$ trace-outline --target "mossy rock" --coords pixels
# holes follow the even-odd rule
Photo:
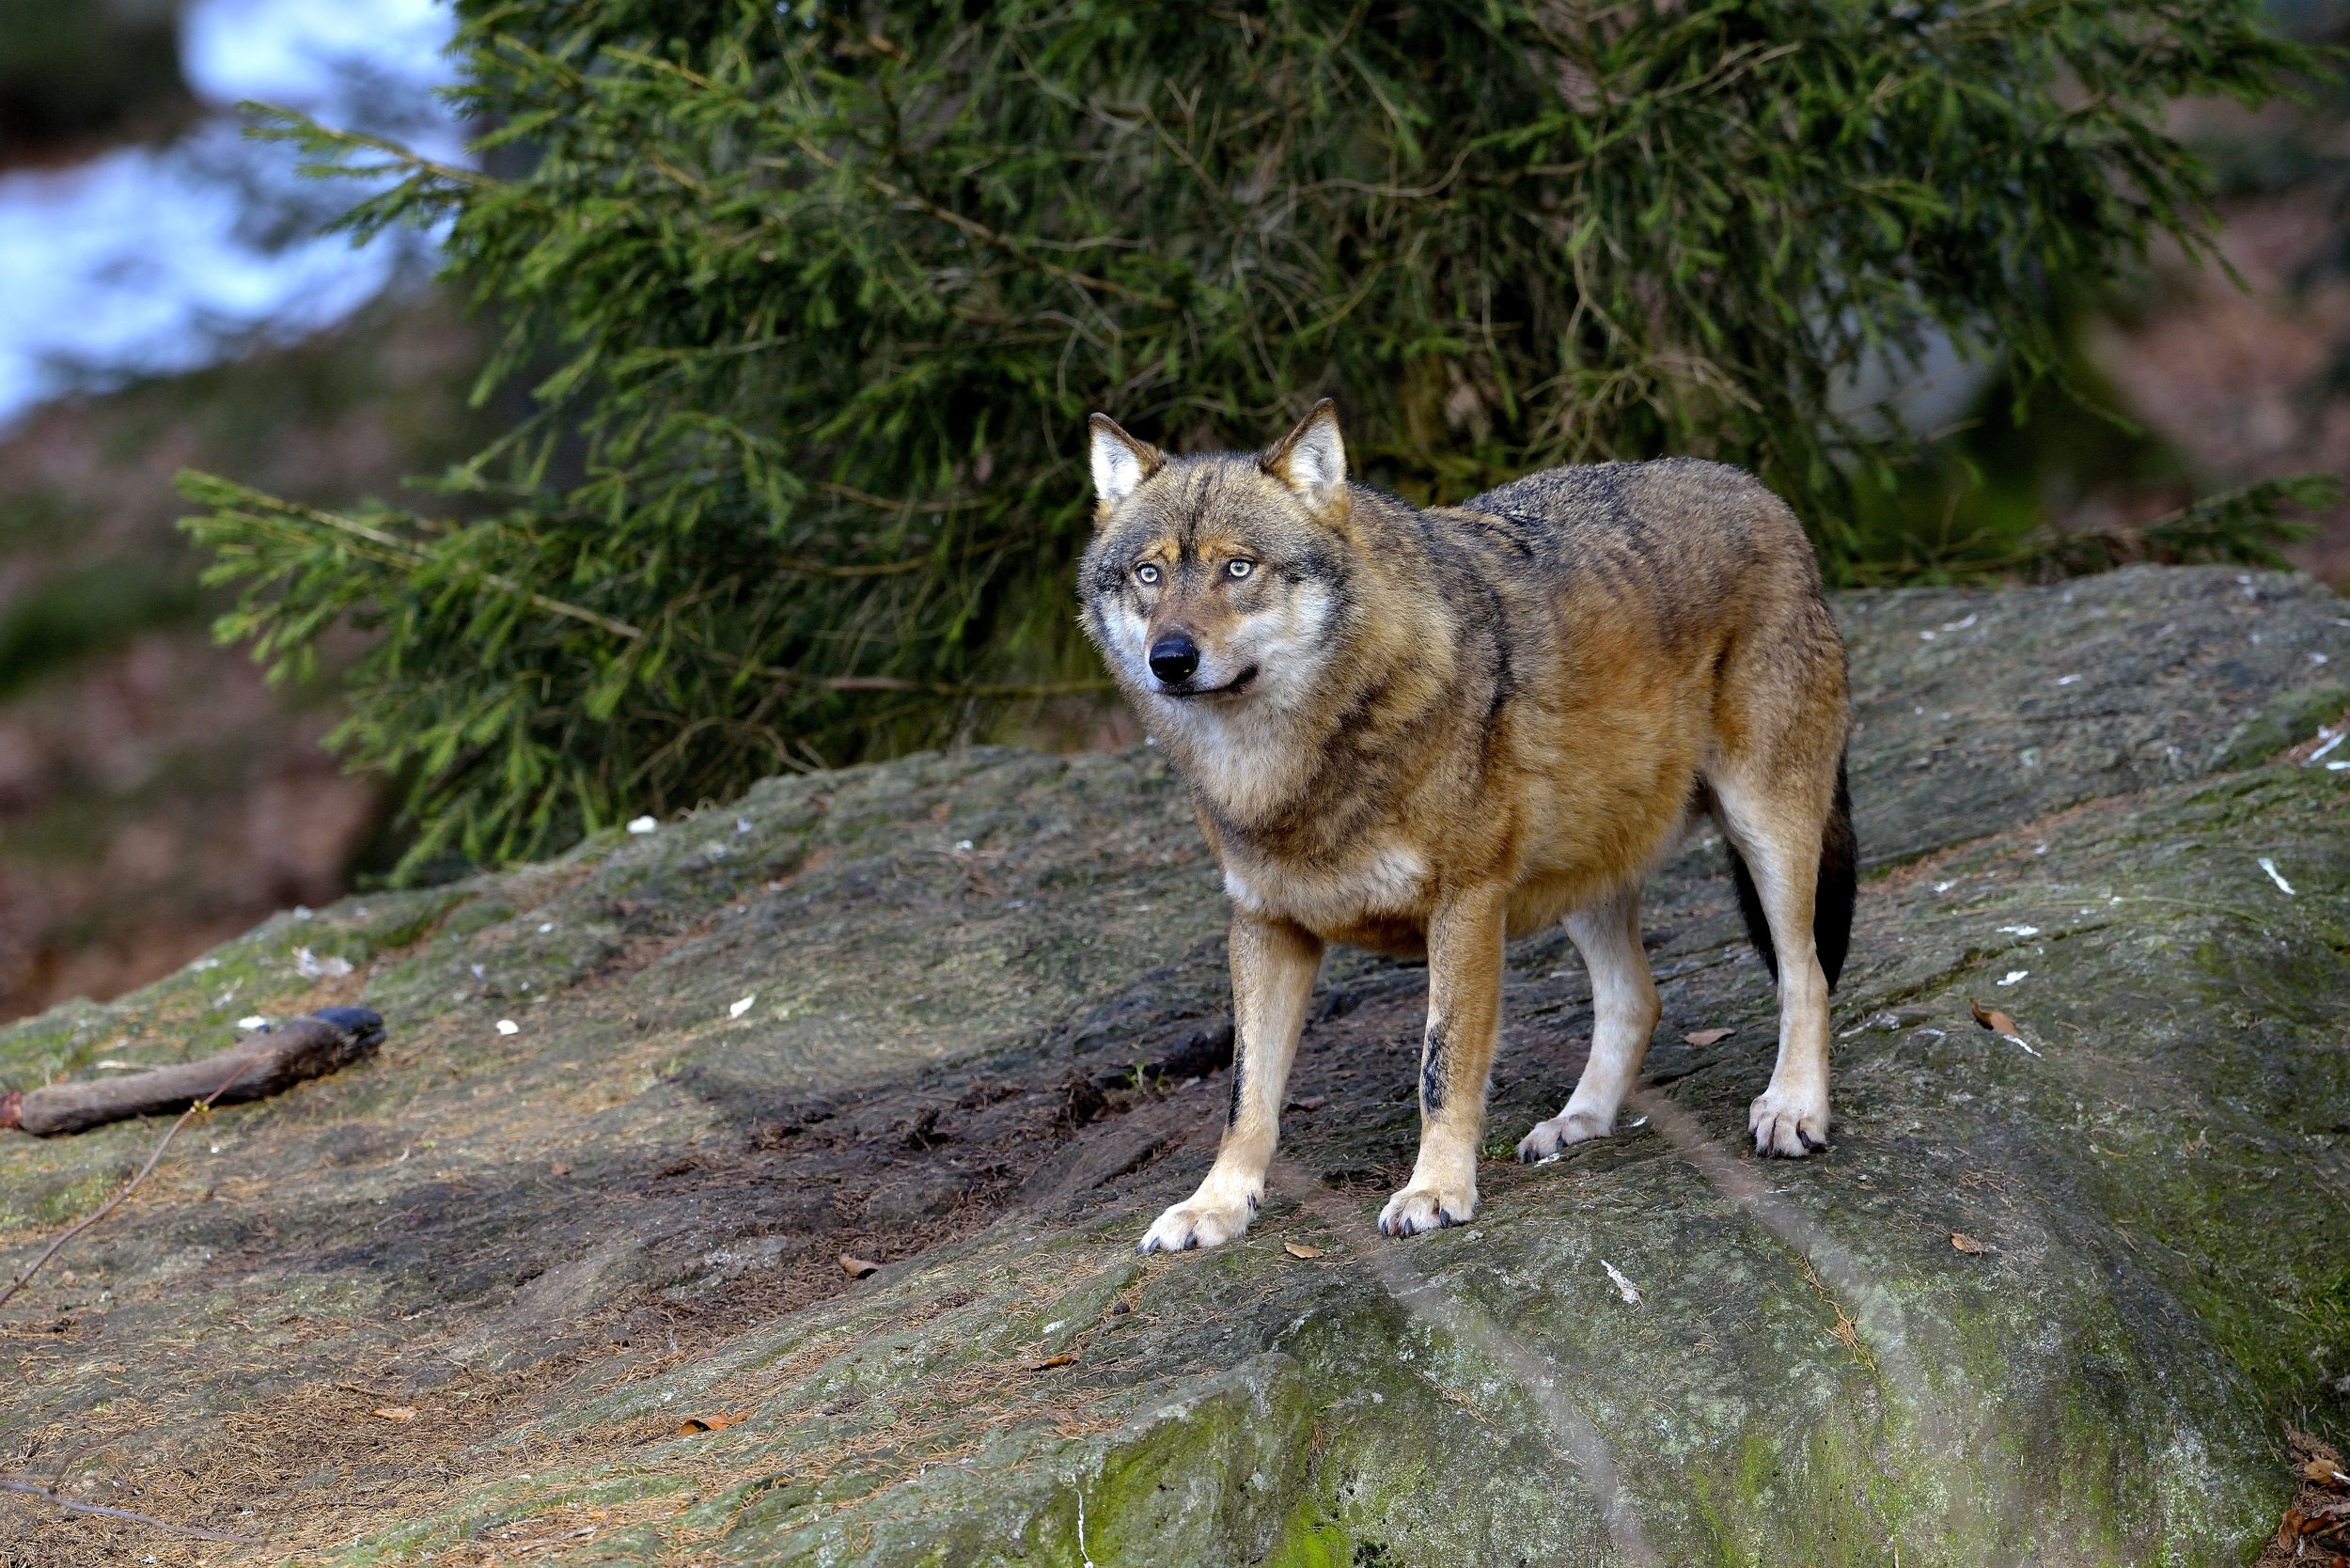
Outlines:
[[[253,1561],[652,1563],[2242,1563],[2274,1529],[2290,1489],[2280,1423],[2350,1429],[2350,776],[2284,756],[2349,702],[2350,615],[2323,588],[2285,575],[2142,569],[2046,588],[1847,595],[1857,709],[1853,779],[1870,875],[1837,1016],[1837,1141],[1802,1164],[1757,1163],[1741,1135],[1774,1038],[1768,982],[1744,946],[1716,845],[1696,844],[1659,876],[1646,918],[1667,1011],[1628,1128],[1544,1168],[1498,1157],[1572,1086],[1589,1027],[1588,987],[1558,934],[1514,946],[1482,1212],[1468,1228],[1388,1243],[1372,1220],[1411,1158],[1420,969],[1350,955],[1325,976],[1267,1210],[1239,1246],[1143,1261],[1132,1242],[1205,1168],[1220,1121],[1221,904],[1177,787],[1151,752],[1058,758],[980,749],[781,781],[646,836],[611,835],[554,864],[274,921],[196,970],[102,1009],[80,1005],[0,1031],[0,1078],[85,1072],[108,1052],[215,1049],[229,1015],[360,1000],[391,1021],[379,1060],[196,1129],[144,1192],[8,1309],[18,1374],[0,1406],[28,1453],[72,1454],[68,1493],[268,1540]],[[0,1213],[11,1272],[152,1144],[154,1126],[0,1145]],[[9,1523],[44,1563],[238,1555],[26,1506]],[[300,947],[353,958],[351,977],[303,980]],[[2014,1039],[1977,1027],[1970,998],[2013,1014]],[[885,1265],[852,1283],[839,1253]]]

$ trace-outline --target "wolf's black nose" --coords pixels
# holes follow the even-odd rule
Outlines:
[[[1188,680],[1198,667],[1199,655],[1198,647],[1188,635],[1180,633],[1171,633],[1157,639],[1150,649],[1148,662],[1152,672],[1162,682],[1172,685]]]

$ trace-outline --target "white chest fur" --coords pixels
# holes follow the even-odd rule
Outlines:
[[[1412,914],[1423,904],[1428,867],[1419,855],[1402,845],[1371,846],[1351,859],[1336,866],[1305,868],[1252,856],[1242,847],[1227,847],[1224,886],[1234,902],[1253,912],[1292,919],[1311,930],[1342,926],[1375,917]]]

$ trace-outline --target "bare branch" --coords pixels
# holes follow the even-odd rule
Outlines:
[[[242,1078],[264,1065],[264,1058],[255,1058],[237,1062],[234,1072],[211,1094],[192,1105],[174,1121],[139,1171],[104,1204],[55,1239],[39,1257],[0,1292],[0,1307],[21,1292],[33,1277],[73,1239],[101,1222],[133,1193],[156,1166],[174,1138],[191,1119],[211,1109],[213,1102]]]
[[[0,1490],[33,1497],[71,1513],[118,1519],[192,1538],[240,1544],[261,1544],[260,1538],[180,1525],[133,1511],[109,1506],[86,1503],[64,1497],[50,1487],[21,1480],[0,1477]]]

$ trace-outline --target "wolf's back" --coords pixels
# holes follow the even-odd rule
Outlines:
[[[1754,476],[1730,465],[1691,458],[1563,466],[1528,474],[1464,503],[1465,510],[1490,514],[1523,550],[1565,576],[1569,587],[1653,599],[1677,632],[1699,604],[1744,601],[1751,610],[1756,593],[1781,604],[1817,597],[1817,568],[1809,541],[1790,509]]]
[[[1799,545],[1809,557],[1799,524],[1783,502],[1751,474],[1731,465],[1696,459],[1673,458],[1648,462],[1560,466],[1524,476],[1465,502],[1465,509],[1542,525],[1564,546],[1603,544],[1612,536],[1645,551],[1671,549],[1699,556]]]

